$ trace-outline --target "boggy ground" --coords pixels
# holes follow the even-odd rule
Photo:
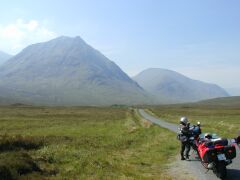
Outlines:
[[[175,134],[166,130],[153,125],[139,117],[135,110],[127,108],[112,108],[76,107],[72,108],[60,107],[44,107],[11,106],[0,108],[0,179],[172,179],[166,172],[167,168],[167,163],[171,162],[174,158],[178,150],[178,146]]]

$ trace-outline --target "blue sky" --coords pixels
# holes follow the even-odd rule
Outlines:
[[[216,83],[226,88],[240,88],[240,83],[238,79],[240,73],[240,1],[234,0],[229,1],[225,0],[135,0],[128,1],[126,0],[117,1],[111,0],[53,0],[49,1],[45,0],[37,0],[33,1],[29,0],[9,0],[7,1],[1,1],[0,12],[0,49],[6,52],[13,54],[18,52],[27,45],[41,41],[45,41],[61,35],[76,36],[80,36],[88,43],[100,51],[116,63],[131,76],[136,74],[142,70],[151,67],[157,67],[175,70],[193,78],[209,82]]]

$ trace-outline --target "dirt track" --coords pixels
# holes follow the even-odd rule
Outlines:
[[[213,180],[218,179],[215,174],[214,175],[212,171],[208,171],[206,174],[206,169],[202,166],[200,162],[196,160],[195,159],[194,157],[190,157],[191,161],[187,162],[186,161],[182,162],[182,165],[189,170],[190,173],[194,174],[194,177],[199,180]],[[148,120],[155,124],[168,129],[174,132],[178,132],[178,126],[175,124],[169,123],[165,121],[155,117],[147,113],[142,109],[138,109],[140,114],[143,118]],[[226,180],[239,180],[240,178],[240,151],[238,147],[237,150],[237,158],[234,159],[232,164],[227,167],[228,171],[227,173],[228,173]]]

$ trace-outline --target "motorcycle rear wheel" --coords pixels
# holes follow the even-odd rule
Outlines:
[[[224,161],[220,161],[219,163],[218,161],[216,168],[215,166],[214,172],[218,178],[222,179],[226,178],[227,174],[227,171],[226,166]]]

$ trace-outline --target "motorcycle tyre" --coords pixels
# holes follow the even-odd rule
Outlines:
[[[226,165],[224,161],[220,161],[219,163],[218,161],[216,168],[215,166],[214,172],[218,178],[222,179],[226,178],[227,174],[227,172]]]

